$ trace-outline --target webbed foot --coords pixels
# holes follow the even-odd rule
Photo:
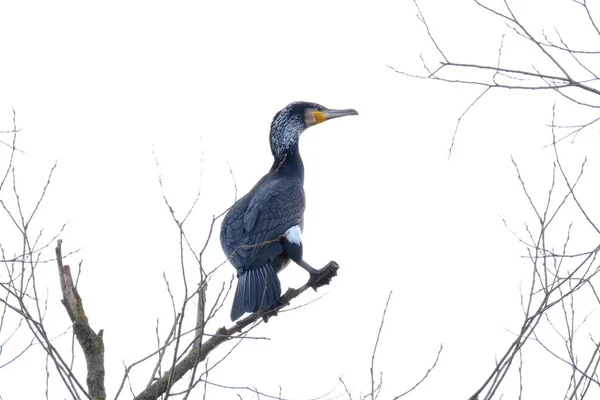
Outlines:
[[[340,266],[334,261],[330,261],[326,266],[316,272],[311,272],[309,282],[310,286],[316,291],[320,287],[325,285],[329,285],[333,277],[337,276],[337,272]]]

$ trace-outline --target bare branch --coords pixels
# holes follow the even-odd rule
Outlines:
[[[73,324],[73,329],[85,356],[87,367],[87,384],[91,398],[102,400],[106,399],[106,394],[104,384],[105,371],[104,370],[104,354],[103,331],[101,330],[96,334],[89,324],[88,319],[84,311],[82,300],[73,282],[69,265],[62,264],[62,240],[59,239],[56,247],[56,255],[63,298],[62,302]]]
[[[372,400],[376,400],[376,392],[374,376],[374,366],[376,353],[380,338],[384,323],[386,314],[390,299],[391,299],[392,291],[390,291],[384,309],[381,320],[380,326],[378,330],[376,341],[373,350],[371,360],[370,372],[371,382],[371,390],[370,395]],[[381,388],[380,384],[378,388]]]
[[[443,344],[440,344],[440,348],[439,349],[435,360],[431,367],[429,368],[421,380],[420,380],[412,387],[406,391],[399,395],[394,397],[393,399],[395,400],[400,398],[408,394],[414,390],[421,384],[425,381],[431,372],[436,366],[439,360],[441,353],[443,349]]]
[[[196,354],[198,350],[193,349],[180,361],[155,382],[135,397],[135,400],[153,400],[157,399],[175,382],[179,380],[196,365],[204,360],[217,347],[232,338],[234,334],[240,332],[260,319],[266,317],[268,318],[277,315],[277,311],[285,307],[294,299],[312,286],[310,281],[297,289],[289,289],[281,298],[283,305],[273,310],[266,310],[252,314],[238,321],[234,326],[227,328],[224,327],[219,329],[214,336],[202,344],[200,354]],[[331,262],[329,267],[335,269],[339,268],[336,263]]]
[[[448,58],[445,56],[440,47],[435,40],[432,35],[429,27],[422,12],[421,11],[419,6],[417,0],[413,0],[418,12],[418,17],[424,25],[428,35],[432,42],[433,43],[440,54],[444,59],[447,62],[449,62]]]
[[[472,107],[492,88],[489,85],[487,88],[483,90],[483,92],[478,95],[475,99],[463,112],[459,117],[457,121],[449,150],[448,159],[451,157],[453,148],[454,148],[455,140],[460,124],[463,118]]]

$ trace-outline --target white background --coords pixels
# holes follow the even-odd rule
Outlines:
[[[480,386],[513,338],[521,320],[520,289],[530,274],[524,248],[502,222],[524,236],[523,224],[536,222],[518,181],[510,156],[518,162],[537,202],[544,203],[552,170],[550,123],[555,96],[547,92],[499,91],[485,97],[462,121],[451,159],[448,154],[456,120],[482,89],[407,78],[386,66],[421,74],[420,53],[430,62],[440,61],[410,1],[229,1],[217,2],[47,2],[2,4],[0,16],[0,130],[12,129],[12,108],[16,109],[18,134],[17,176],[24,203],[31,209],[54,161],[59,164],[33,231],[44,228],[47,239],[65,223],[63,251],[81,250],[67,261],[74,266],[83,258],[83,274],[78,286],[93,329],[104,329],[108,397],[113,398],[124,368],[156,348],[155,325],[164,337],[172,321],[170,301],[162,276],[164,271],[178,300],[182,299],[177,230],[162,199],[157,174],[162,174],[167,197],[181,217],[192,203],[202,181],[200,201],[186,228],[197,250],[203,245],[212,215],[221,213],[235,200],[230,165],[241,197],[268,170],[272,161],[268,145],[268,126],[277,111],[293,100],[315,101],[331,108],[356,108],[361,116],[340,119],[311,128],[302,135],[301,148],[306,170],[305,260],[317,267],[335,259],[342,268],[330,287],[297,300],[300,304],[326,292],[321,300],[259,326],[252,334],[271,340],[246,340],[208,378],[222,385],[255,387],[266,393],[296,399],[341,396],[340,376],[357,397],[370,391],[369,363],[385,300],[393,292],[375,368],[384,373],[383,399],[410,388],[432,364],[441,342],[445,345],[439,365],[411,398],[467,398]],[[504,26],[468,1],[428,1],[420,5],[448,56],[494,64]],[[39,347],[0,372],[1,399],[43,398],[45,366]],[[525,389],[540,399],[565,388],[565,368],[533,343],[525,374]],[[47,325],[52,337],[66,331],[70,324],[61,303],[56,266],[48,262],[38,271],[48,298]],[[558,12],[537,12],[550,2],[532,2],[518,11],[535,28],[565,26],[582,15],[566,2],[557,2]],[[573,172],[597,142],[595,131],[565,145]],[[506,65],[524,66],[542,60],[531,48],[520,48],[507,38]],[[209,387],[208,399],[254,398],[249,391]],[[283,288],[300,286],[308,276],[293,265],[281,275]],[[215,235],[207,251],[205,264],[210,269],[225,260]],[[226,264],[208,291],[211,300],[235,270]],[[131,379],[135,394],[146,386],[150,364]],[[580,122],[574,108],[557,109],[564,122]],[[21,348],[16,340],[2,349],[0,364]],[[208,331],[228,324],[229,299],[221,316]],[[591,178],[600,166],[591,151],[587,167]],[[581,183],[593,207],[593,178]],[[1,219],[2,242],[8,244],[9,220]],[[51,386],[50,399],[65,397],[58,384]],[[211,365],[225,354],[226,346],[210,356]],[[56,341],[69,349],[71,332]],[[589,35],[582,43],[597,48],[598,40]],[[78,354],[78,375],[84,378],[84,363]],[[508,386],[506,398],[516,398],[515,386]],[[0,160],[5,163],[9,149],[1,148]],[[27,385],[14,385],[16,377],[27,380]],[[574,247],[573,252],[587,250],[583,245]],[[120,398],[132,397],[127,389]]]

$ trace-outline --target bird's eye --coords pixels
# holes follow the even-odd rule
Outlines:
[[[322,111],[322,106],[321,105],[317,105],[316,110],[318,111]]]

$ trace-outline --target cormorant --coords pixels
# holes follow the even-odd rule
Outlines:
[[[292,260],[310,273],[314,288],[323,285],[318,283],[327,271],[327,267],[318,270],[313,268],[303,260],[301,234],[303,227],[303,216],[305,208],[305,196],[303,187],[304,175],[304,166],[300,155],[298,142],[301,134],[305,129],[330,119],[351,115],[359,115],[355,109],[336,110],[330,109],[315,103],[303,102],[293,102],[277,113],[272,121],[270,131],[270,145],[274,160],[271,170],[257,182],[250,192],[236,202],[228,211],[221,226],[220,237],[223,250],[237,271],[238,282],[230,316],[233,322],[247,312],[256,312],[276,305],[281,295],[281,289],[277,274]]]

